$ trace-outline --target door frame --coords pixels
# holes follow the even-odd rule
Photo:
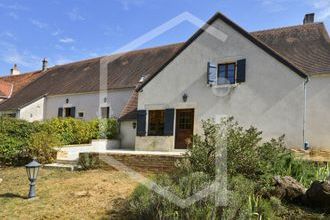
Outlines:
[[[193,136],[194,132],[195,115],[195,109],[193,108],[178,108],[180,109],[175,109],[175,124],[174,129],[175,127],[174,140],[174,150],[180,151],[181,150],[185,150],[188,148],[177,148],[177,140],[178,136],[177,138],[178,132],[178,111],[191,110],[192,112],[192,121],[191,136]]]

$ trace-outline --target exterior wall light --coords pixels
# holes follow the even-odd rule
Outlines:
[[[69,103],[69,99],[67,97],[66,102],[67,105]]]
[[[28,178],[30,182],[30,187],[29,191],[28,198],[29,199],[36,197],[36,192],[35,187],[38,174],[41,164],[39,164],[34,158],[33,161],[28,164],[25,166],[26,168]]]
[[[135,122],[132,123],[133,129],[136,129],[137,123]]]
[[[183,94],[182,98],[183,102],[186,102],[188,98],[188,96],[185,92],[185,94]]]

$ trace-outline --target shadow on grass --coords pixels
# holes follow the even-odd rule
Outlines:
[[[118,198],[113,201],[112,209],[107,212],[107,216],[101,219],[103,220],[107,219],[118,220],[130,220],[134,219],[128,212],[128,207],[127,205],[128,199]]]
[[[28,198],[17,194],[11,193],[3,193],[5,194],[0,194],[0,198],[17,198],[26,199]]]

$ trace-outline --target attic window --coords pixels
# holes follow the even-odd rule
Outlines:
[[[218,72],[217,83],[218,85],[227,84],[235,84],[236,82],[236,64],[234,63],[227,63],[225,64],[219,64],[218,67]]]
[[[242,83],[246,81],[246,59],[242,59],[235,62],[225,63],[221,63],[217,65],[211,64],[209,61],[207,68],[207,84],[211,86],[216,85],[226,85],[231,84]]]

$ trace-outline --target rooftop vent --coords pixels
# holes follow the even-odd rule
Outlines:
[[[139,83],[143,83],[143,82],[145,78],[145,76],[141,76],[140,81],[139,79]]]
[[[310,14],[306,14],[304,18],[303,23],[304,24],[314,23],[314,19],[315,15],[314,13],[308,13]]]
[[[19,75],[20,73],[20,71],[18,69],[17,64],[14,64],[13,68],[10,70],[10,75]]]

